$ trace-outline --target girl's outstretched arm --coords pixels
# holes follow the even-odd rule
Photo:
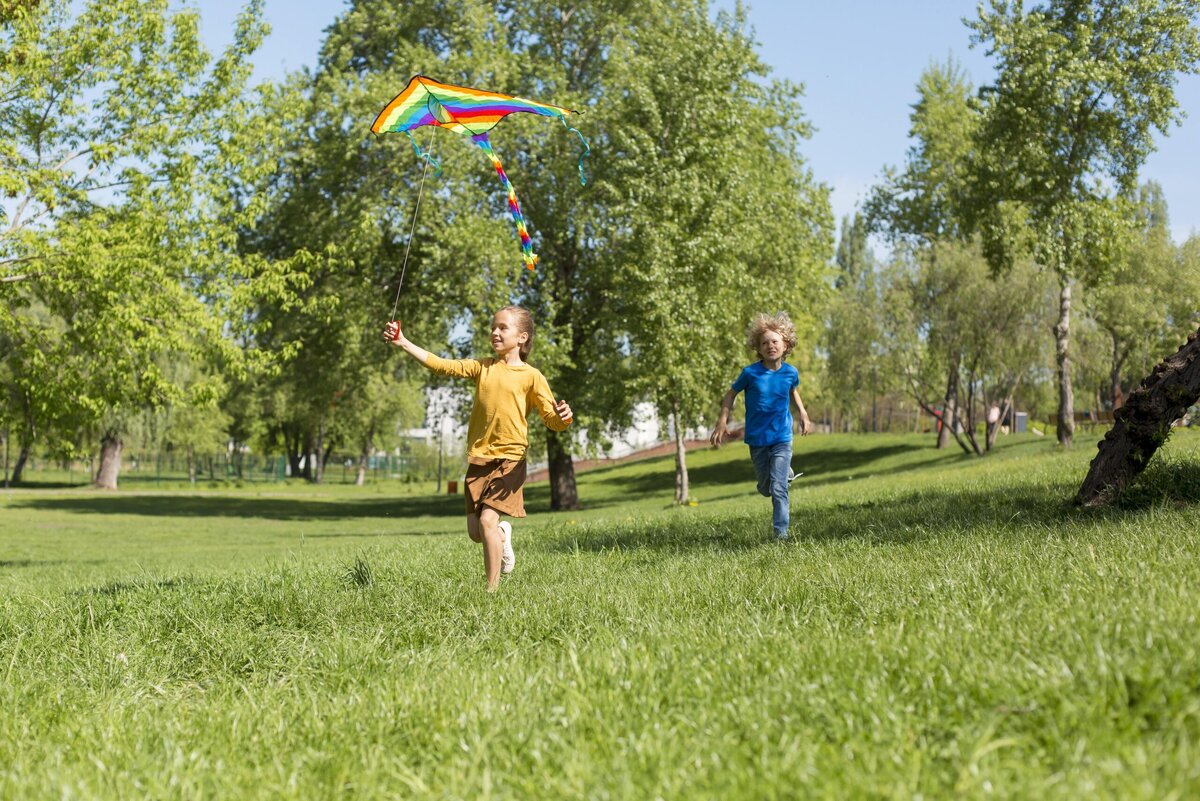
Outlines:
[[[384,340],[395,346],[402,348],[422,364],[437,374],[458,377],[474,378],[480,374],[481,363],[473,359],[456,360],[444,359],[435,355],[413,343],[404,336],[399,321],[392,321],[385,326],[383,333]]]
[[[385,340],[394,346],[402,348],[421,363],[426,364],[431,354],[427,351],[413,343],[405,337],[402,331],[399,320],[388,323],[384,328],[383,335]]]

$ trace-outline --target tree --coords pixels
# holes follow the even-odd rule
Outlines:
[[[868,228],[862,216],[856,213],[853,220],[844,216],[835,258],[836,268],[832,297],[828,309],[824,343],[827,355],[825,382],[846,432],[854,425],[854,417],[868,395],[871,399],[870,429],[874,431],[879,427],[875,407],[880,389],[880,374],[885,373],[878,350],[884,337],[879,327],[882,317],[874,257],[867,244]]]
[[[334,434],[357,453],[356,485],[363,486],[371,454],[380,448],[394,443],[397,426],[411,427],[419,422],[425,411],[419,383],[411,380],[403,382],[385,374],[374,373],[367,376],[365,386],[355,388],[337,408],[334,420]]]
[[[381,302],[370,308],[366,293],[389,300],[398,279],[421,171],[402,136],[364,143],[354,133],[418,70],[445,80],[533,97],[587,111],[580,124],[594,146],[587,189],[579,186],[578,139],[543,120],[514,115],[503,122],[501,153],[520,196],[541,261],[536,272],[521,271],[505,206],[494,177],[471,143],[440,131],[434,143],[444,168],[435,193],[426,192],[419,216],[400,309],[410,335],[465,352],[487,340],[450,343],[454,330],[474,331],[473,322],[506,302],[517,302],[530,308],[539,324],[533,358],[560,396],[571,399],[577,411],[576,426],[593,444],[628,420],[638,397],[632,392],[631,317],[634,307],[621,305],[630,284],[622,278],[635,265],[617,256],[635,224],[626,178],[639,167],[624,160],[644,155],[624,147],[649,141],[662,129],[637,130],[655,120],[631,114],[632,106],[651,97],[630,98],[628,86],[648,86],[650,75],[636,75],[613,53],[635,56],[644,68],[651,60],[631,51],[631,41],[648,50],[645,31],[654,30],[686,50],[714,29],[706,7],[614,0],[583,5],[541,0],[513,14],[508,5],[474,1],[451,3],[354,2],[330,29],[319,69],[306,93],[311,108],[296,128],[305,153],[273,188],[271,224],[246,244],[269,259],[337,255],[338,266],[314,271],[306,299],[319,297],[340,319],[383,318]],[[531,447],[545,443],[551,474],[551,508],[578,508],[572,457],[575,444],[567,435],[538,434]],[[310,331],[303,308],[280,314],[264,308],[280,341],[300,341],[286,332]],[[655,89],[660,100],[677,95],[693,76],[676,71]],[[791,172],[761,189],[791,192],[797,184]],[[702,28],[696,35],[664,24],[662,19],[685,20]],[[726,203],[717,207],[739,223],[741,211]],[[705,122],[714,144],[729,135]],[[297,413],[296,391],[288,390],[288,413]],[[346,275],[353,275],[359,289],[343,291]],[[726,182],[747,161],[734,158]],[[714,146],[698,156],[719,156],[727,151]],[[725,115],[730,130],[748,124]],[[702,178],[697,167],[686,172],[689,182]],[[354,358],[338,359],[350,376]],[[785,234],[779,247],[788,247],[797,237]],[[297,369],[294,374],[313,377],[315,370]],[[703,50],[685,56],[703,62]],[[656,175],[671,177],[665,163]]]
[[[940,415],[942,436],[953,437],[965,453],[980,455],[992,448],[1001,421],[1008,415],[1017,386],[1037,369],[1039,361],[1035,333],[1044,320],[1040,312],[1045,286],[1040,274],[1027,261],[1015,264],[1007,281],[995,281],[977,243],[950,241],[927,247],[901,247],[884,277],[886,328],[892,358],[898,363],[913,398],[926,413]],[[986,412],[994,406],[1000,411],[995,421],[988,420]],[[942,394],[946,382],[945,365],[952,365],[946,396]],[[978,428],[985,423],[983,445],[978,440]],[[938,397],[946,399],[940,411],[935,405]]]
[[[970,102],[972,87],[959,66],[952,60],[943,65],[932,65],[922,73],[917,85],[918,99],[910,116],[910,145],[904,169],[885,168],[883,182],[872,191],[864,210],[872,228],[884,232],[893,243],[913,248],[919,263],[955,284],[958,278],[924,259],[936,259],[939,253],[962,251],[939,249],[938,245],[970,242],[968,227],[970,201],[969,180],[973,140],[979,125],[979,112]],[[935,326],[943,340],[933,351],[944,358],[940,409],[922,389],[918,403],[942,421],[937,432],[937,448],[946,448],[957,423],[962,346],[954,339],[965,332],[957,325],[947,324]],[[927,288],[934,297],[954,289],[953,285]],[[929,309],[930,315],[941,315],[941,310]]]
[[[280,304],[269,297],[257,304],[254,314],[264,331],[256,341],[260,347],[287,351],[278,371],[260,381],[257,391],[267,421],[266,440],[286,448],[294,472],[318,482],[335,447],[349,447],[360,453],[368,433],[384,423],[375,394],[387,386],[412,395],[397,404],[423,398],[410,378],[431,379],[421,366],[397,360],[378,338],[397,298],[406,333],[434,350],[469,350],[477,339],[451,343],[452,335],[514,299],[522,275],[509,221],[501,216],[494,173],[469,139],[431,128],[418,133],[443,166],[439,177],[414,158],[406,137],[368,138],[368,126],[381,107],[406,84],[416,64],[445,80],[471,84],[475,74],[491,71],[506,84],[515,60],[506,37],[494,38],[502,24],[495,9],[484,3],[444,4],[356,3],[331,25],[316,72],[293,75],[261,113],[261,118],[282,120],[282,134],[272,150],[257,154],[262,162],[276,164],[269,181],[242,187],[241,196],[267,198],[267,211],[243,231],[242,250],[287,267],[299,280],[295,298]],[[404,24],[379,27],[381,13]]]
[[[1200,402],[1200,328],[1189,335],[1185,344],[1174,354],[1161,361],[1130,395],[1126,404],[1114,413],[1115,424],[1098,446],[1099,452],[1090,465],[1088,473],[1075,498],[1077,504],[1087,506],[1104,506],[1116,498],[1148,464],[1153,455],[1169,437],[1172,423],[1182,417],[1190,407]]]
[[[1170,239],[1166,202],[1158,185],[1152,182],[1139,187],[1132,241],[1123,258],[1115,264],[1111,276],[1084,296],[1086,308],[1107,341],[1106,394],[1114,410],[1120,407],[1137,378],[1148,373],[1157,357],[1193,327],[1193,316],[1200,307],[1200,265],[1186,265],[1184,252],[1174,246]]]
[[[890,240],[926,245],[967,238],[970,200],[969,183],[972,150],[979,123],[979,110],[971,103],[972,87],[961,67],[953,59],[944,64],[933,64],[922,73],[916,86],[918,98],[910,115],[909,137],[913,142],[907,151],[904,169],[884,168],[884,180],[872,190],[864,207],[864,217],[871,230],[884,232]]]
[[[1057,437],[1063,447],[1070,447],[1074,430],[1070,342],[1072,293],[1076,283],[1100,284],[1118,259],[1129,229],[1123,201],[1136,187],[1137,172],[1153,148],[1153,132],[1166,133],[1170,123],[1181,119],[1174,90],[1178,74],[1196,72],[1200,43],[1194,23],[1199,5],[1193,0],[1049,0],[1026,11],[1021,1],[992,0],[989,7],[980,6],[978,19],[970,23],[974,41],[998,60],[995,83],[980,90],[983,119],[977,138],[977,157],[973,163],[973,221],[981,232],[989,261],[998,272],[1008,268],[1021,252],[1032,252],[1037,262],[1057,277],[1059,285],[1058,318],[1054,327],[1059,395]]]
[[[120,462],[122,424],[140,409],[168,404],[184,392],[156,367],[156,359],[167,353],[191,354],[230,364],[239,358],[225,334],[247,276],[229,252],[231,221],[237,214],[216,188],[214,164],[239,164],[240,153],[226,149],[231,124],[245,112],[241,91],[249,71],[247,59],[262,38],[261,1],[252,0],[239,18],[233,44],[214,62],[200,44],[195,11],[169,12],[167,0],[107,0],[77,4],[53,0],[31,5],[4,20],[0,66],[0,120],[8,136],[0,148],[0,187],[12,200],[0,214],[0,331],[24,344],[8,353],[17,392],[29,398],[30,428],[58,435],[57,447],[72,447],[73,432],[102,424],[99,487],[115,488]]]
[[[711,419],[713,405],[744,355],[743,333],[754,311],[789,309],[807,336],[813,332],[830,244],[830,217],[825,189],[813,182],[798,151],[798,142],[809,134],[799,106],[799,88],[780,83],[762,85],[767,69],[757,57],[743,16],[720,14],[714,22],[704,2],[656,5],[633,29],[631,36],[612,45],[610,79],[623,90],[611,99],[623,122],[609,132],[611,171],[605,174],[622,235],[612,253],[618,260],[619,291],[613,302],[622,313],[639,376],[630,388],[653,399],[662,419],[672,419],[676,442],[676,502],[689,500],[684,438],[687,428]]]

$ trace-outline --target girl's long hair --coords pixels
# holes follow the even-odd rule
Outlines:
[[[529,310],[516,305],[510,305],[500,309],[495,313],[508,312],[513,315],[519,332],[527,333],[528,337],[524,343],[519,346],[519,353],[522,361],[526,361],[532,349],[535,330],[535,325]]]

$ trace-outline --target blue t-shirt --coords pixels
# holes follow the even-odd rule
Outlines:
[[[800,385],[798,372],[793,366],[783,363],[778,370],[769,370],[759,361],[744,368],[731,387],[734,392],[745,391],[746,417],[744,441],[749,446],[763,446],[792,441],[792,419],[789,402],[792,389]]]

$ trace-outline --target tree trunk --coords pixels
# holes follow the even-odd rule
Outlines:
[[[1092,507],[1106,505],[1121,493],[1146,466],[1155,452],[1168,438],[1172,423],[1182,417],[1190,406],[1200,402],[1200,329],[1188,336],[1187,343],[1176,353],[1160,362],[1135,390],[1130,393],[1121,409],[1114,413],[1114,425],[1099,445],[1099,450],[1075,499],[1076,504]]]
[[[5,430],[2,436],[4,455],[4,489],[10,488],[9,457],[9,448],[10,442],[8,429]]]
[[[310,455],[310,461],[315,461],[315,466],[313,482],[317,484],[321,484],[324,478],[325,454],[324,442],[325,436],[325,428],[323,420],[318,425],[317,437],[314,449],[315,453]]]
[[[101,440],[100,463],[94,485],[96,488],[113,490],[117,489],[123,443],[117,431],[110,430],[105,432]]]
[[[363,442],[357,465],[355,484],[357,486],[364,486],[369,460],[370,452],[372,448],[373,432],[373,427],[371,432]]]
[[[879,433],[878,422],[878,406],[877,383],[877,372],[873,366],[872,373],[872,395],[871,418],[872,433]]]
[[[1112,361],[1109,390],[1114,412],[1124,404],[1124,395],[1122,391],[1120,378],[1125,356],[1121,354],[1117,337],[1112,335],[1113,344]]]
[[[578,495],[573,460],[567,445],[562,441],[569,435],[559,432],[549,432],[547,439],[548,469],[550,477],[551,509],[555,511],[563,511],[578,510],[582,508]]]
[[[289,468],[289,477],[298,477],[301,473],[300,463],[302,456],[302,452],[300,446],[300,439],[298,433],[290,435],[286,423],[282,428],[282,433],[284,441],[284,445]]]
[[[13,469],[11,480],[11,485],[18,485],[22,480],[23,470],[29,459],[36,434],[32,419],[31,403],[27,393],[24,397],[25,415],[25,425],[21,434],[21,446],[17,461]]]
[[[301,471],[301,476],[307,481],[312,481],[314,475],[313,464],[314,466],[313,447],[313,441],[308,433],[304,434],[303,446],[300,451],[303,455],[303,467]]]
[[[189,445],[187,449],[187,467],[189,482],[194,485],[196,482],[196,459],[193,445]]]
[[[1007,420],[1012,411],[1013,405],[1013,394],[1010,393],[1005,399],[999,408],[999,414],[998,418],[994,423],[989,421],[987,425],[987,430],[985,446],[985,450],[989,453],[993,449],[999,431],[1005,420]]]
[[[1062,277],[1060,288],[1060,303],[1059,318],[1054,328],[1056,351],[1057,374],[1059,389],[1059,402],[1057,420],[1057,441],[1065,448],[1070,448],[1073,443],[1074,423],[1073,390],[1071,379],[1071,367],[1068,350],[1072,288],[1070,278]]]
[[[676,448],[675,459],[675,502],[680,505],[688,503],[689,498],[689,483],[686,459],[685,434],[679,411],[679,405],[675,401],[673,411],[673,418]]]
[[[443,464],[443,445],[445,425],[445,421],[443,417],[439,422],[438,449],[437,476],[437,483],[436,494],[440,495],[442,490]]]
[[[950,427],[955,424],[958,392],[958,361],[956,357],[949,366],[946,392],[943,401],[943,406],[937,436],[937,449],[944,449],[948,445],[951,432]]]
[[[967,387],[967,405],[965,418],[964,433],[975,455],[983,455],[983,449],[979,446],[976,435],[977,425],[975,391],[978,382],[976,378],[977,360],[969,368]]]
[[[28,442],[23,442],[20,446],[20,451],[17,455],[17,464],[12,465],[12,485],[16,487],[25,471],[25,463],[29,461],[29,453],[31,449]]]

